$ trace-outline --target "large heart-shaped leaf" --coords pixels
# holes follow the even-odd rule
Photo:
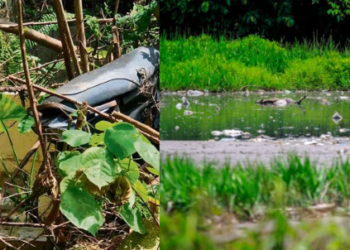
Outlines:
[[[62,133],[62,137],[64,142],[73,147],[76,147],[89,143],[91,136],[92,135],[84,131],[78,130],[67,130]]]
[[[142,140],[139,140],[134,143],[134,145],[136,150],[142,158],[142,159],[148,163],[152,166],[159,172],[159,168],[160,156],[159,151],[151,144],[147,143]]]
[[[116,177],[116,174],[121,170],[117,170],[116,164],[114,162],[112,154],[107,150],[103,148],[91,147],[84,152],[81,159],[80,164],[81,168],[83,169],[86,176],[91,182],[101,189],[103,187],[108,185],[113,182]]]
[[[137,232],[141,234],[145,234],[146,232],[144,225],[143,225],[140,211],[135,207],[136,208],[132,208],[132,206],[128,203],[124,205],[123,206],[119,212],[119,214],[124,221],[130,226],[130,228]]]
[[[132,154],[136,152],[134,145],[134,143],[140,139],[140,134],[138,130],[131,124],[122,122],[106,130],[104,140],[107,147],[118,159],[122,159],[126,158]]]
[[[21,106],[17,104],[11,99],[7,97],[3,94],[0,94],[0,120],[4,121],[9,120],[21,121],[27,114],[26,110]]]
[[[62,178],[69,175],[69,174],[74,173],[79,169],[80,165],[81,156],[80,152],[70,152],[66,151],[59,154],[61,155],[58,156],[59,172]]]
[[[135,183],[138,179],[140,174],[139,173],[139,169],[136,163],[132,160],[128,158],[121,160],[119,163],[123,171],[122,174],[129,180],[131,184]]]
[[[104,218],[102,212],[102,207],[88,191],[84,187],[82,183],[73,178],[65,177],[61,183],[61,192],[62,190],[60,209],[65,216],[76,226],[80,228],[84,229],[88,231],[94,235],[102,225],[104,222]]]

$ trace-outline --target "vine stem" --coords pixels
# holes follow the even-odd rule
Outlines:
[[[44,165],[44,169],[46,170],[48,175],[50,179],[55,179],[52,172],[50,161],[48,154],[44,137],[42,132],[42,128],[37,109],[36,105],[37,101],[34,92],[33,86],[31,82],[28,64],[27,59],[25,44],[25,37],[23,25],[23,11],[22,13],[23,5],[22,0],[18,0],[18,24],[20,43],[22,57],[24,72],[26,80],[25,82],[28,90],[30,105],[31,109],[32,109],[35,122],[36,130],[38,135],[43,156]],[[58,193],[54,190],[52,190],[53,198],[57,198]]]

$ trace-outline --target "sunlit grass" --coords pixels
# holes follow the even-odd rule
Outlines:
[[[346,221],[343,226],[331,223],[324,226],[323,222],[302,223],[297,229],[289,224],[287,208],[292,208],[296,211],[307,211],[310,206],[323,203],[333,204],[346,214],[350,200],[350,165],[348,161],[331,164],[325,168],[318,167],[307,159],[301,160],[298,156],[290,155],[286,161],[277,160],[266,166],[256,163],[246,167],[241,167],[240,165],[219,167],[214,164],[206,164],[199,166],[187,159],[177,157],[162,160],[161,185],[161,240],[162,249],[260,249],[343,249],[350,244],[347,236]],[[251,221],[273,221],[276,226],[275,230],[265,235],[261,233],[248,232],[247,237],[222,245],[214,244],[207,236],[206,221],[214,215],[220,216],[226,213],[233,214],[240,222]],[[300,218],[308,217],[307,213],[301,213]],[[290,248],[285,247],[286,241]],[[223,229],[222,234],[227,233]],[[299,237],[303,231],[303,237]]]
[[[340,50],[332,40],[322,42],[285,44],[274,42],[254,36],[236,40],[227,40],[223,38],[216,40],[208,36],[186,38],[178,37],[172,40],[161,38],[160,45],[162,68],[160,72],[161,85],[162,89],[175,90],[192,88],[212,91],[237,90],[247,85],[254,85],[255,89],[259,88],[269,90],[296,89],[314,90],[331,89],[347,89],[350,85],[350,54],[348,49]]]
[[[215,165],[207,164],[202,168],[198,168],[191,160],[178,158],[164,160],[162,163],[163,168],[162,172],[161,203],[163,207],[167,207],[171,201],[174,210],[185,211],[195,207],[200,203],[198,197],[210,200],[222,208],[238,212],[252,213],[254,206],[274,206],[278,204],[282,206],[305,206],[317,203],[327,203],[332,202],[346,206],[350,201],[350,165],[348,161],[331,165],[327,168],[320,168],[313,164],[308,159],[302,160],[297,156],[289,156],[288,160],[284,161],[276,161],[269,166],[265,166],[261,164],[253,164],[247,167],[235,166],[216,167]],[[284,190],[284,196],[282,200],[276,201],[276,190],[281,188]]]

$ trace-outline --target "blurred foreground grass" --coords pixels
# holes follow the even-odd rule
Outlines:
[[[161,243],[162,249],[250,249],[254,250],[281,249],[350,249],[350,221],[348,217],[350,198],[349,194],[350,180],[350,162],[339,162],[331,165],[327,168],[318,168],[307,159],[303,160],[296,156],[291,156],[284,162],[277,160],[269,166],[254,164],[248,167],[229,166],[215,169],[215,165],[207,164],[200,168],[188,159],[175,158],[162,160],[161,210]]]

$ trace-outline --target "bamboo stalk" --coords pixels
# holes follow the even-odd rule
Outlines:
[[[48,21],[44,22],[31,22],[23,23],[23,26],[36,26],[57,24],[59,22],[55,21]],[[0,23],[0,29],[3,28],[17,28],[18,26],[18,24],[9,22],[10,23]],[[112,22],[113,20],[113,18],[103,18],[96,20],[100,23],[105,23]],[[78,20],[76,19],[70,19],[65,21],[69,22],[75,22]],[[84,22],[87,20],[83,20]]]
[[[62,52],[63,47],[61,41],[59,40],[43,34],[35,30],[26,28],[24,31],[24,34],[25,38],[35,42],[39,44],[49,48],[57,52]],[[19,33],[18,26],[16,27],[9,27],[2,25],[0,25],[0,29],[6,32],[11,33],[18,35]]]
[[[37,85],[33,84],[33,87],[38,90],[42,91],[48,94],[58,97],[62,99],[70,102],[77,105],[81,106],[84,104],[80,102],[63,95],[57,93]],[[150,130],[154,135],[149,134],[149,129],[152,129],[147,126],[148,128],[146,132],[142,126],[139,126],[138,122],[133,119],[129,117],[130,121],[133,121],[135,126],[139,129],[141,133],[154,142],[158,144],[160,143],[159,138],[159,133],[154,133],[154,132]],[[90,106],[91,105],[87,105],[87,109],[91,111],[112,122],[116,122],[120,121],[116,118],[107,114],[103,113],[95,108]],[[16,81],[21,83],[25,82],[21,79],[13,76],[8,77],[14,81]],[[158,136],[154,136],[158,134]]]
[[[63,5],[61,0],[54,0],[54,6],[56,6],[55,11],[57,15],[58,20],[62,27],[65,34],[66,42],[66,44],[70,53],[70,55],[73,61],[73,63],[75,70],[75,76],[81,75],[80,74],[80,68],[75,50],[75,46],[74,46],[71,34],[68,23],[67,22],[65,16]]]
[[[58,23],[59,32],[61,41],[62,42],[63,50],[64,61],[65,63],[68,80],[70,80],[74,78],[74,75],[70,59],[69,50],[67,43],[67,35],[64,27],[62,14],[60,11],[59,0],[54,0],[53,3],[54,9],[57,17]]]
[[[75,11],[76,21],[78,33],[78,45],[80,53],[81,63],[82,69],[85,74],[89,71],[88,56],[86,49],[86,43],[85,30],[83,17],[83,13],[82,0],[74,0],[75,6]]]

